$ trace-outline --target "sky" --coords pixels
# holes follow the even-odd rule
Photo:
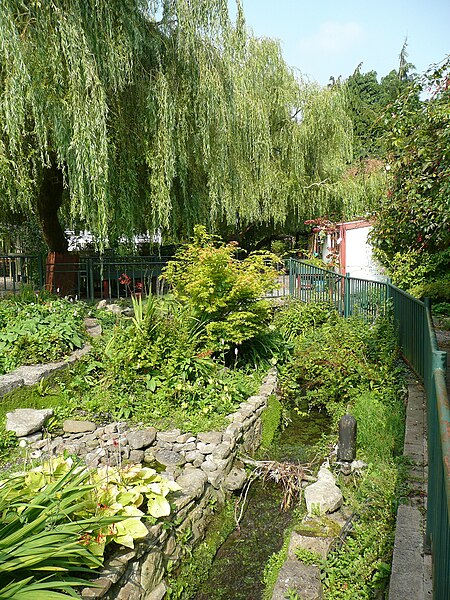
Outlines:
[[[432,64],[440,62],[450,51],[450,0],[358,0],[241,0],[248,26],[257,37],[268,37],[280,40],[284,58],[289,66],[297,68],[302,74],[323,85],[328,84],[330,76],[346,78],[352,74],[357,66],[362,62],[361,72],[376,71],[379,78],[398,68],[398,59],[403,43],[407,37],[408,61],[415,65],[417,73],[422,73]]]

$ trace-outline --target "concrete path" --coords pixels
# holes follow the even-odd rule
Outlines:
[[[432,598],[432,566],[431,557],[425,545],[425,537],[427,498],[427,472],[428,468],[427,449],[427,431],[426,398],[422,384],[411,376],[408,386],[408,400],[404,449],[404,455],[410,458],[411,464],[409,479],[410,494],[398,508],[392,572],[389,591],[389,600],[424,600]],[[447,352],[447,390],[450,394],[450,331],[436,329],[437,340],[440,349]]]
[[[389,600],[423,600],[432,598],[431,565],[431,556],[427,554],[424,542],[426,521],[427,479],[427,442],[426,399],[423,387],[419,381],[411,378],[408,384],[408,403],[406,411],[406,426],[404,446],[404,455],[409,458],[411,464],[408,481],[409,493],[398,508],[393,560],[389,592]]]

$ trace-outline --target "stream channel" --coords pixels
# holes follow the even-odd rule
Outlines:
[[[248,497],[247,507],[240,523],[240,531],[235,530],[227,539],[216,554],[208,580],[200,587],[195,600],[261,600],[264,588],[262,581],[264,568],[270,556],[281,549],[285,531],[292,521],[292,511],[280,512],[281,493],[279,488],[274,484],[267,483],[263,485],[259,480],[252,484]],[[313,459],[314,444],[320,440],[322,433],[328,431],[328,417],[325,413],[313,412],[299,415],[296,411],[292,411],[290,424],[280,433],[276,435],[269,451],[263,456],[258,457],[264,460],[286,461],[294,463],[307,463]]]

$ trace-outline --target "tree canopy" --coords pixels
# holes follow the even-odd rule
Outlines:
[[[418,77],[410,88],[405,91],[384,115],[385,138],[388,150],[389,172],[389,190],[378,211],[373,237],[385,262],[389,262],[397,252],[415,251],[433,253],[447,249],[450,242],[450,57],[440,64],[433,66],[422,77]]]
[[[59,220],[91,229],[101,246],[119,237],[145,230],[169,232],[178,239],[191,232],[195,224],[204,223],[211,229],[242,227],[249,223],[282,224],[291,219],[303,220],[320,213],[343,212],[345,202],[336,187],[351,157],[351,128],[340,89],[323,89],[299,80],[283,61],[278,43],[249,35],[240,6],[235,23],[230,20],[226,0],[0,0],[0,209],[38,217],[49,249],[62,252],[68,247]]]

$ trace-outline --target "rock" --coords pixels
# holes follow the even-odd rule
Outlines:
[[[155,589],[150,592],[146,594],[143,600],[162,600],[166,594],[167,590],[167,587],[163,580]]]
[[[320,569],[315,566],[302,564],[298,560],[288,559],[283,566],[280,571],[273,591],[272,600],[283,600],[288,597],[288,591],[295,591],[302,600],[322,600],[323,596],[323,591],[320,576]]]
[[[230,471],[226,478],[224,482],[224,487],[230,491],[234,491],[238,490],[242,488],[246,480],[247,476],[245,470],[235,467],[233,467]]]
[[[225,442],[221,443],[215,447],[212,453],[213,457],[217,459],[223,459],[227,458],[230,454],[231,452],[231,448],[229,444]]]
[[[114,314],[118,315],[122,314],[122,308],[118,305],[114,303],[111,304],[107,305],[106,304],[105,309],[113,313]]]
[[[222,470],[218,470],[214,471],[208,471],[208,481],[214,488],[218,489],[224,478],[224,474]]]
[[[100,598],[104,596],[112,585],[112,581],[108,578],[104,577],[99,578],[92,580],[96,587],[84,588],[82,592],[82,598]]]
[[[107,306],[107,300],[104,299],[99,301],[96,307],[98,309],[105,309]]]
[[[144,449],[152,445],[156,438],[157,432],[155,428],[151,427],[146,429],[130,432],[127,435],[128,441],[130,446],[132,450],[139,450]]]
[[[203,442],[198,442],[197,445],[197,450],[201,453],[205,455],[212,454],[212,453],[216,446],[212,444],[208,444]]]
[[[112,423],[105,426],[104,427],[104,434],[106,435],[110,435],[117,432],[117,423]]]
[[[149,552],[146,556],[142,564],[141,571],[141,585],[143,590],[152,590],[162,582],[164,574],[164,558],[162,552],[156,549]]]
[[[186,452],[185,457],[187,462],[193,462],[200,459],[202,463],[204,459],[204,455],[199,452],[200,451],[195,450],[191,450],[191,451]]]
[[[207,475],[201,470],[197,468],[185,468],[182,474],[178,477],[176,481],[181,488],[184,494],[197,498],[201,496],[204,490],[207,480]]]
[[[177,466],[182,465],[186,462],[184,457],[178,453],[168,450],[162,450],[156,451],[154,455],[156,461],[160,464],[167,467],[172,466]]]
[[[318,481],[306,487],[304,493],[308,514],[317,514],[319,515],[333,512],[339,508],[342,504],[343,498],[342,493],[335,483],[335,479],[331,472],[326,467],[320,467],[318,475]]]
[[[176,439],[176,443],[179,444],[184,444],[190,442],[194,442],[195,440],[191,433],[186,433],[179,435]]]
[[[364,461],[360,460],[355,460],[351,462],[350,466],[351,472],[355,472],[358,473],[360,472],[368,466]]]
[[[33,409],[17,409],[11,413],[7,413],[6,430],[15,432],[18,437],[24,437],[41,430],[48,418],[53,415],[53,409],[47,409],[37,410]]]
[[[132,450],[130,451],[128,459],[131,463],[136,464],[140,464],[143,462],[144,458],[144,451],[142,450]]]
[[[27,443],[34,446],[35,443],[42,441],[43,437],[43,435],[41,431],[40,431],[33,433],[25,437],[20,438],[20,439],[24,439]]]
[[[197,437],[198,441],[207,444],[217,444],[221,443],[222,439],[222,433],[220,432],[212,431],[210,432],[203,432],[198,434]]]
[[[96,424],[90,421],[86,421],[74,420],[69,419],[64,421],[63,426],[63,431],[66,433],[82,433],[93,432],[96,428]]]
[[[85,318],[84,321],[85,326],[86,330],[89,336],[94,337],[92,338],[99,337],[102,333],[102,328],[101,326],[95,318]]]
[[[298,548],[302,548],[314,553],[318,554],[324,558],[326,558],[329,549],[333,540],[333,537],[308,536],[302,535],[293,530],[288,547],[288,558],[295,560],[296,558],[295,552]]]
[[[177,439],[180,435],[182,430],[178,429],[174,429],[174,430],[158,432],[157,435],[157,441],[173,443],[175,443]]]
[[[31,365],[23,366],[16,370],[16,373],[23,378],[25,386],[29,386],[37,384],[40,380],[45,378],[54,372],[64,369],[67,365],[66,363],[61,361],[62,362],[57,362],[44,364],[40,365]]]
[[[16,373],[14,372],[0,377],[0,397],[6,394],[15,389],[24,385],[24,378]]]
[[[201,469],[206,472],[209,472],[216,471],[218,467],[217,463],[213,460],[211,456],[208,455],[207,459],[205,460],[201,466]]]

